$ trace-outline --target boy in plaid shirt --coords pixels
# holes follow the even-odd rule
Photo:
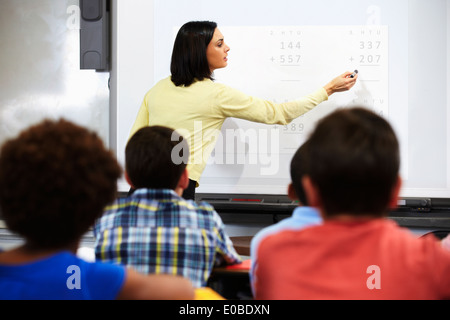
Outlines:
[[[189,155],[189,148],[185,139],[174,130],[159,126],[143,127],[136,132],[129,141],[126,148],[126,166],[125,177],[135,191],[127,197],[117,199],[114,204],[106,208],[104,214],[97,222],[94,228],[96,239],[96,260],[112,262],[129,266],[140,272],[150,274],[167,274],[180,275],[190,279],[195,287],[205,287],[214,266],[239,263],[242,259],[236,252],[230,239],[226,233],[223,221],[211,205],[204,202],[198,204],[193,201],[182,198],[182,193],[190,183],[186,166]]]

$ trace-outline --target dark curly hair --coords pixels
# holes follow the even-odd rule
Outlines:
[[[1,149],[0,158],[0,204],[4,221],[9,229],[24,237],[28,245],[41,249],[60,249],[79,241],[82,236],[102,213],[105,206],[113,201],[117,194],[117,179],[121,176],[122,170],[113,153],[106,148],[97,134],[63,119],[56,121],[46,120],[25,130],[16,138],[7,141]]]

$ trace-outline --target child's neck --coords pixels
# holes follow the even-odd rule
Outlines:
[[[57,249],[42,249],[26,244],[11,250],[0,253],[0,264],[24,264],[48,257],[62,251],[68,251],[76,254],[78,245],[72,245],[65,248]]]
[[[338,215],[327,216],[323,216],[323,219],[326,221],[347,222],[362,222],[383,218],[382,216],[371,215],[369,214],[365,215],[361,215],[341,214],[336,214]]]

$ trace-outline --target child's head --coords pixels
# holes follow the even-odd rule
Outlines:
[[[291,181],[291,185],[296,195],[291,195],[291,198],[297,198],[303,206],[308,204],[305,192],[303,188],[302,181],[303,176],[307,173],[305,159],[305,154],[308,143],[307,140],[296,152],[293,157],[291,161],[290,169]]]
[[[143,127],[135,133],[128,142],[125,151],[126,161],[126,170],[128,178],[135,189],[143,188],[156,189],[170,189],[174,190],[177,186],[182,175],[186,169],[186,165],[189,157],[189,148],[185,139],[175,131],[169,128],[160,126]]]
[[[93,132],[65,120],[54,121],[46,120],[25,130],[19,136],[6,142],[1,149],[0,158],[0,204],[2,211],[2,216],[10,230],[24,237],[28,245],[40,249],[63,249],[79,240],[82,236],[102,213],[105,206],[115,199],[117,191],[117,180],[121,174],[121,169],[112,152],[106,149],[101,139]]]
[[[393,129],[387,121],[373,112],[363,108],[349,108],[336,111],[319,121],[309,140],[307,149],[308,169],[311,185],[315,186],[320,199],[321,206],[327,216],[339,214],[380,216],[385,214],[390,205],[394,205],[400,185],[399,172],[400,161],[399,144]]]

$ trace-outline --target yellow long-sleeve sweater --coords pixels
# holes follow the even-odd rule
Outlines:
[[[320,103],[327,100],[328,96],[324,88],[320,88],[311,94],[300,99],[280,104],[250,96],[228,86],[209,80],[197,81],[188,87],[176,87],[168,76],[159,82],[146,93],[135,122],[131,130],[130,137],[138,130],[143,127],[157,125],[169,127],[176,130],[186,138],[190,149],[190,159],[187,167],[190,179],[198,182],[204,169],[215,144],[215,136],[227,117],[232,117],[267,124],[279,124],[284,125],[312,109]]]

